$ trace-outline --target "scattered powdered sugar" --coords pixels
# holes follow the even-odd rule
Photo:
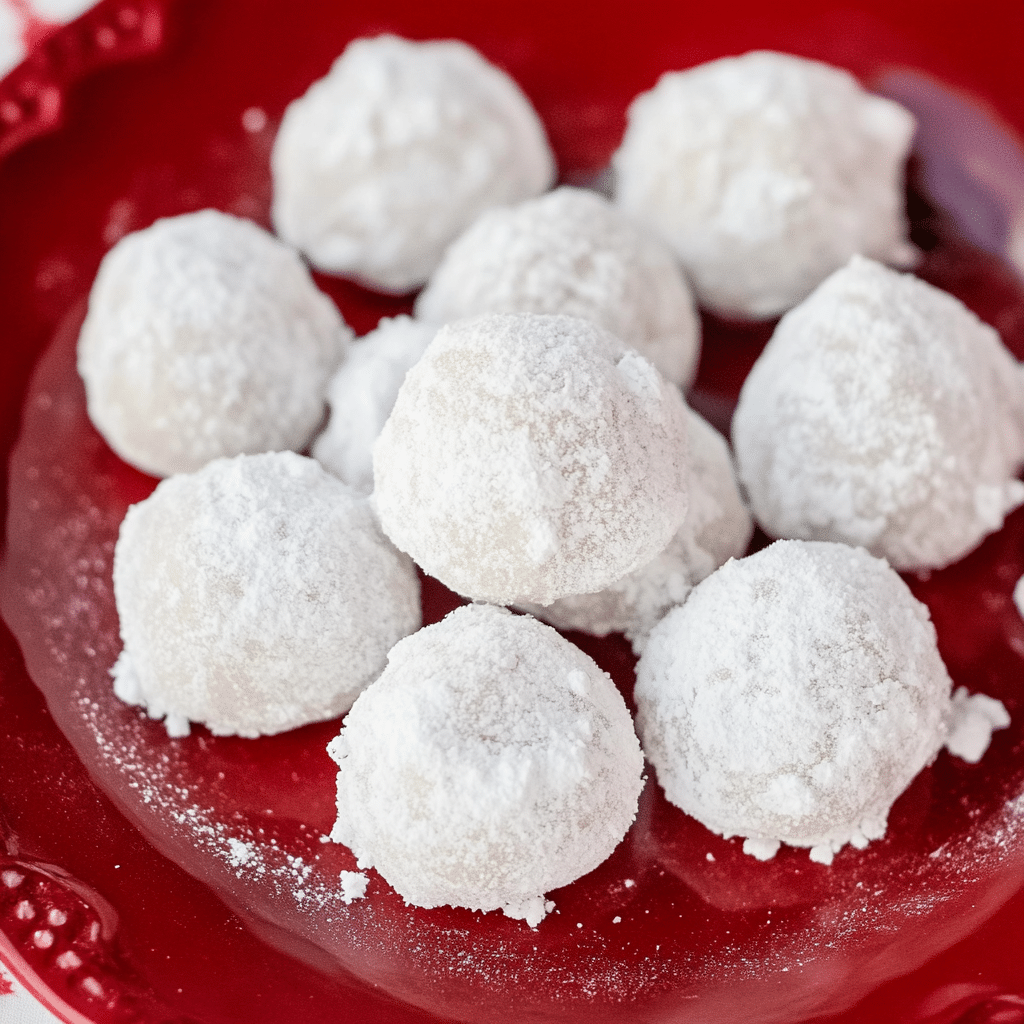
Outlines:
[[[691,409],[688,422],[690,457],[690,506],[685,520],[664,551],[645,565],[598,593],[566,597],[545,606],[525,604],[519,606],[558,628],[579,630],[598,635],[620,630],[632,641],[635,652],[640,654],[651,629],[675,605],[683,603],[692,587],[729,559],[743,556],[752,535],[753,523],[739,492],[728,445],[719,433]]]
[[[740,476],[758,523],[772,536],[840,541],[865,547],[900,569],[941,567],[959,559],[1003,524],[1005,515],[1024,501],[1024,485],[1014,477],[1024,458],[1024,375],[997,335],[956,299],[920,280],[856,256],[783,319],[745,381],[733,421],[733,437]]]
[[[368,502],[325,472],[315,461],[287,452],[216,460],[197,473],[165,479],[146,500],[128,509],[115,551],[113,576],[124,649],[113,671],[117,696],[145,707],[152,718],[166,717],[170,735],[187,735],[189,720],[205,723],[214,733],[252,736],[278,732],[341,714],[382,669],[390,646],[420,626],[419,586],[412,564],[383,538]]]
[[[227,837],[228,858],[229,862],[234,868],[242,867],[252,862],[257,855],[253,844],[245,842],[233,837]]]
[[[866,93],[848,72],[782,53],[753,52],[663,75],[654,89],[637,97],[629,109],[627,131],[614,159],[617,201],[664,236],[680,258],[701,304],[732,316],[771,317],[791,307],[857,252],[903,266],[913,259],[904,212],[904,166],[914,129],[914,117],[894,102]]]
[[[686,515],[688,490],[687,411],[677,389],[663,380],[653,365],[597,325],[572,317],[531,314],[492,314],[443,326],[403,384],[393,410],[374,448],[375,498],[386,534],[431,574],[462,595],[503,604],[521,602],[549,603],[562,596],[598,591],[662,552]]]
[[[245,886],[257,884],[265,891],[286,898],[301,913],[322,916],[329,924],[334,916],[343,919],[344,908],[364,895],[369,879],[358,871],[340,871],[337,885],[328,884],[316,854],[291,852],[273,837],[272,830],[226,821],[216,809],[196,802],[190,789],[175,782],[174,771],[180,765],[156,763],[146,751],[133,750],[122,735],[113,745],[97,734],[101,757],[124,776],[124,787],[154,818],[163,821],[162,831],[154,836],[151,822],[149,834],[162,848],[168,839],[168,828],[202,857],[224,865],[230,875]],[[218,891],[232,904],[236,901],[222,888]],[[196,874],[196,863],[185,863],[186,867]],[[180,864],[189,858],[180,854],[176,859]],[[83,708],[83,714],[88,717],[91,710]],[[245,912],[236,902],[236,911]]]
[[[104,258],[90,293],[89,311],[80,333],[78,367],[86,386],[90,419],[117,454],[140,469],[159,476],[196,470],[215,457],[304,447],[322,419],[327,382],[341,359],[351,335],[332,302],[316,288],[304,264],[292,249],[252,223],[211,209],[163,220],[121,239]]]
[[[989,746],[993,731],[1006,728],[1010,725],[1010,716],[1002,702],[982,694],[969,694],[965,687],[958,687],[953,694],[953,706],[950,732],[944,744],[950,753],[972,764],[979,762]]]
[[[669,800],[719,834],[747,836],[746,850],[758,857],[771,857],[780,842],[812,848],[812,858],[827,863],[846,842],[860,848],[885,833],[889,807],[946,741],[952,717],[951,682],[938,652],[929,613],[893,570],[861,549],[819,542],[781,541],[751,557],[728,563],[696,587],[685,604],[674,610],[654,629],[637,669],[637,725],[646,753]]]
[[[550,187],[555,165],[540,120],[515,82],[465,43],[456,40],[417,42],[386,35],[352,41],[327,74],[287,108],[272,150],[273,220],[279,234],[304,252],[321,269],[353,277],[387,292],[407,292],[427,281],[447,246],[483,209],[535,195]]]
[[[338,764],[338,818],[331,837],[355,852],[360,867],[375,867],[407,902],[427,908],[448,904],[486,911],[498,908],[535,926],[553,906],[543,895],[597,868],[619,843],[634,818],[642,782],[643,760],[626,705],[610,679],[589,657],[537,620],[487,605],[469,605],[395,645],[382,676],[358,698],[328,751]]]
[[[329,384],[328,395],[330,418],[326,428],[314,443],[312,454],[325,468],[353,487],[365,493],[373,491],[372,447],[390,413],[406,373],[420,358],[436,331],[435,327],[403,315],[393,318],[382,318],[376,329],[351,347],[347,357]]]
[[[369,883],[369,878],[365,873],[344,870],[339,873],[342,900],[348,905],[354,901],[365,897]]]
[[[667,378],[685,388],[692,382],[699,354],[700,327],[688,286],[672,253],[663,242],[596,193],[563,186],[537,199],[485,212],[451,246],[416,302],[416,317],[439,324],[485,313],[505,312],[560,313],[592,320],[650,359]]]

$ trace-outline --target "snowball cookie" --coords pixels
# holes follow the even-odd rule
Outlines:
[[[369,494],[373,489],[372,447],[391,411],[406,373],[421,357],[437,328],[403,315],[393,318],[382,318],[376,329],[352,346],[347,357],[330,382],[327,395],[330,412],[329,423],[313,445],[312,455],[329,471],[357,490]]]
[[[944,744],[952,712],[951,681],[939,656],[929,614],[893,570],[861,549],[821,542],[782,541],[748,558],[730,561],[697,586],[686,601],[655,627],[636,671],[637,729],[668,800],[720,835],[749,837],[744,850],[764,859],[773,855],[780,841],[811,849],[811,858],[827,863],[847,841],[858,847],[884,834],[889,807]]]
[[[384,292],[404,293],[424,283],[439,261],[444,249],[483,209],[538,194],[551,186],[555,165],[540,120],[514,81],[463,42],[451,41],[414,42],[386,35],[351,42],[326,75],[286,109],[272,152],[273,221],[278,234],[301,249],[321,270],[353,277]]]
[[[368,502],[323,470],[315,461],[287,452],[216,460],[195,474],[175,476],[161,482],[148,499],[128,509],[115,550],[113,578],[124,650],[114,669],[115,693],[123,700],[144,706],[153,718],[164,717],[171,736],[188,733],[188,720],[204,723],[216,734],[258,735],[275,733],[340,714],[383,669],[389,648],[420,625],[419,586],[412,564],[383,538]]]
[[[675,259],[663,242],[594,192],[565,187],[510,208],[498,208],[485,212],[454,242],[416,302],[416,316],[439,324],[487,312],[563,313],[595,321],[645,356],[670,380],[686,388],[695,375],[700,343],[700,326],[689,289]]]
[[[772,536],[840,541],[864,546],[902,570],[944,566],[962,557],[1004,522],[1004,515],[1024,501],[1024,484],[1014,478],[1024,456],[1024,376],[994,330],[982,323],[956,299],[910,275],[902,275],[857,256],[783,319],[743,385],[732,426],[739,476],[748,493],[756,521]]]
[[[523,313],[487,315],[442,327],[419,362],[410,370],[374,450],[375,498],[385,533],[428,572],[465,597],[502,604],[530,601],[544,605],[567,595],[597,591],[642,565],[664,549],[686,515],[688,487],[687,409],[678,389],[666,382],[647,360],[593,323],[572,317]]]
[[[912,114],[893,102],[864,92],[853,77],[837,68],[779,53],[754,52],[663,75],[653,90],[638,97],[629,109],[627,131],[612,162],[617,176],[616,200],[661,233],[682,260],[700,304],[725,315],[758,318],[776,316],[804,298],[817,284],[857,252],[902,266],[914,258],[904,211],[904,166],[914,129]]]
[[[585,654],[542,623],[489,605],[464,606],[396,645],[380,678],[359,697],[328,750],[340,767],[337,784],[338,818],[330,837],[355,852],[360,868],[374,866],[407,902],[424,907],[451,905],[484,911],[499,909],[534,926],[552,906],[543,895],[592,871],[612,853],[635,818],[644,764],[626,704],[609,677]]]
[[[85,383],[90,419],[116,453],[137,468],[156,476],[195,471],[215,457],[305,447],[323,417],[327,383],[343,355],[351,335],[331,301],[316,288],[298,254],[253,223],[211,210],[165,219],[121,239],[104,257],[89,297],[88,312],[79,337],[78,368]]]
[[[695,412],[689,410],[690,479],[690,506],[685,520],[664,551],[647,564],[598,593],[562,598],[547,606],[528,604],[520,607],[560,629],[578,630],[601,636],[622,631],[633,643],[634,649],[639,655],[651,629],[674,605],[683,603],[692,587],[729,559],[744,555],[752,534],[753,524],[738,489],[729,448],[723,437]]]

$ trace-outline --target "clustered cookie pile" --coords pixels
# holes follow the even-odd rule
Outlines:
[[[636,814],[644,760],[625,701],[596,663],[551,628],[626,633],[638,654],[636,729],[670,801],[760,858],[789,842],[822,861],[883,834],[890,805],[943,746],[976,761],[1007,716],[999,702],[951,689],[928,614],[891,568],[936,568],[962,557],[1024,500],[1024,380],[996,334],[948,295],[884,265],[913,262],[902,206],[902,174],[914,122],[837,69],[775,53],[754,53],[668,75],[631,106],[612,197],[551,185],[555,166],[539,120],[516,84],[463,43],[358,39],[284,116],[272,156],[275,237],[213,210],[166,220],[122,240],[104,259],[78,347],[92,421],[123,458],[166,479],[125,517],[113,574],[125,649],[113,671],[116,693],[184,736],[192,720],[218,733],[259,736],[350,711],[329,752],[338,764],[338,820],[332,834],[414,905],[499,909],[536,927],[551,905],[544,895],[598,866],[619,843]],[[784,316],[744,386],[733,426],[739,478],[725,439],[686,406],[681,392],[694,378],[701,336],[688,280],[702,306],[734,316]],[[291,246],[316,266],[391,292],[424,287],[410,316],[386,320],[356,343]],[[422,630],[414,563],[475,603]],[[744,559],[754,522],[758,523],[781,542]]]

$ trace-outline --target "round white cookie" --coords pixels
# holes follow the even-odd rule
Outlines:
[[[756,520],[771,536],[840,541],[863,546],[901,570],[939,568],[959,559],[1002,525],[1006,514],[1024,501],[1024,486],[1015,476],[1024,459],[1024,375],[997,335],[955,298],[910,275],[901,274],[856,256],[783,319],[743,384],[732,427],[738,469]]]
[[[499,909],[534,926],[551,907],[543,895],[590,872],[611,854],[635,818],[644,764],[626,704],[608,676],[585,654],[537,620],[481,604],[461,608],[396,645],[380,678],[359,697],[328,750],[338,764],[338,819],[330,837],[352,849],[362,867],[374,867],[409,903],[426,908],[450,904],[485,911]]]
[[[811,857],[827,863],[846,842],[859,847],[884,834],[889,807],[944,744],[952,720],[951,681],[939,655],[929,613],[893,570],[861,549],[821,542],[781,541],[755,555],[729,562],[695,587],[685,604],[671,611],[653,631],[637,669],[637,727],[646,753],[669,800],[718,834],[747,837],[746,851],[767,858],[781,843],[812,848]]]
[[[714,61],[684,71],[664,74],[652,90],[639,96],[630,107],[626,134],[614,158],[617,202],[661,234],[678,255],[701,305],[728,316],[769,318],[792,307],[856,252],[902,266],[914,259],[904,209],[904,167],[914,129],[913,115],[892,101],[866,93],[851,75],[835,67],[779,53],[761,51]]]
[[[272,150],[273,221],[278,234],[301,249],[319,269],[351,277],[384,292],[403,293],[424,284],[447,246],[484,208],[533,196],[550,187],[555,165],[541,124],[530,103],[512,79],[466,44],[455,40],[415,42],[384,35],[352,41],[326,75],[287,108]]]
[[[393,643],[420,626],[419,584],[412,564],[386,541],[367,502],[325,471],[315,461],[287,452],[216,460],[197,473],[164,479],[146,500],[129,508],[114,552],[114,587],[124,649],[114,669],[115,694],[165,720],[171,735],[187,734],[189,721],[203,723],[214,733],[250,736],[275,733],[341,714],[382,670]]]
[[[104,258],[90,293],[88,312],[79,336],[78,369],[85,383],[90,419],[116,453],[137,468],[157,476],[194,471],[216,457],[305,447],[324,415],[326,385],[342,358],[351,334],[331,301],[317,289],[297,253],[254,224],[213,210],[160,220],[148,228],[123,237]]]
[[[505,605],[524,601],[545,604],[567,595],[597,591],[647,562],[663,549],[686,515],[688,492],[687,408],[680,395],[646,359],[588,320],[537,314],[493,314],[444,326],[407,376],[374,450],[375,498],[385,533],[429,573],[462,595]]]

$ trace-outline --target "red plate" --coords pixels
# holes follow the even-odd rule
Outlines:
[[[0,955],[65,1020],[271,1024],[380,1021],[800,1021],[835,1013],[840,1021],[1024,1021],[1024,627],[1009,597],[1024,568],[1024,512],[960,564],[912,585],[931,608],[954,681],[1001,698],[1015,718],[978,767],[941,755],[893,808],[888,836],[862,852],[845,849],[827,869],[792,849],[761,865],[668,806],[650,783],[637,822],[610,861],[553,897],[559,909],[534,930],[500,915],[409,908],[372,872],[368,899],[343,905],[336,874],[355,865],[347,849],[320,841],[333,819],[333,766],[323,749],[337,722],[256,741],[211,738],[202,728],[180,742],[111,696],[107,671],[119,648],[109,577],[112,543],[125,508],[154,484],[116,459],[88,425],[72,354],[84,298],[101,255],[120,235],[162,216],[211,205],[267,222],[267,150],[284,106],[327,68],[350,37],[387,30],[416,37],[461,36],[511,72],[539,107],[568,181],[594,176],[618,141],[628,100],[664,70],[755,47],[777,48],[841,63],[920,113],[918,180],[949,216],[912,195],[916,240],[928,251],[920,273],[959,295],[998,328],[1018,357],[1024,356],[1024,284],[999,256],[1024,244],[1024,152],[995,118],[1024,127],[1024,10],[1016,0],[938,11],[933,3],[798,3],[713,5],[595,3],[582,14],[563,5],[388,2],[375,9],[309,1],[157,4],[121,0],[88,14],[92,35],[54,36],[35,83],[65,85],[60,57],[107,26],[166,16],[166,46],[149,62],[95,71],[68,93],[65,126],[9,155],[0,170],[0,441],[12,460],[2,480],[8,509],[0,648]],[[693,403],[722,426],[767,329],[705,321],[705,354]],[[359,333],[407,304],[320,279]],[[631,691],[633,662],[624,642],[573,637]],[[427,580],[428,621],[457,600]],[[24,69],[0,85],[1,102]],[[919,71],[964,91],[955,95]]]

